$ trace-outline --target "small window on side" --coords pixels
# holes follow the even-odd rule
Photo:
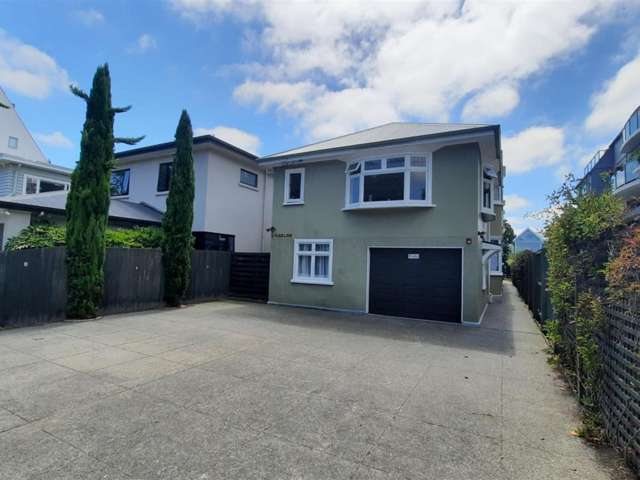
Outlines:
[[[258,175],[255,173],[241,168],[240,175],[240,184],[254,188],[258,188]]]
[[[304,175],[305,173],[303,168],[299,169],[291,169],[285,171],[284,200],[284,204],[300,204],[304,203]]]
[[[17,137],[9,136],[8,143],[8,147],[12,149],[17,149],[18,147],[18,139]]]
[[[168,162],[159,164],[159,170],[157,186],[157,192],[161,193],[169,191],[170,185],[171,175],[173,166],[173,162]]]

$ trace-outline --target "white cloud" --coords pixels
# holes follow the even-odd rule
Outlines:
[[[74,147],[73,143],[61,132],[59,131],[55,131],[51,133],[34,133],[35,139],[42,144],[53,147],[69,149]]]
[[[530,201],[526,198],[516,194],[509,194],[504,196],[505,204],[505,209],[509,212],[514,212],[531,206]]]
[[[511,137],[503,136],[503,158],[509,174],[524,173],[540,167],[556,166],[563,161],[565,152],[565,131],[561,128],[546,126],[535,126],[524,130]]]
[[[154,36],[148,33],[144,33],[139,37],[135,43],[127,49],[128,53],[138,54],[142,54],[157,47],[157,42]]]
[[[256,154],[258,153],[261,143],[260,139],[257,136],[236,128],[224,126],[218,126],[213,128],[197,128],[193,131],[195,136],[206,135],[212,135],[231,144],[249,152]]]
[[[93,9],[87,9],[85,10],[79,10],[74,12],[75,18],[87,27],[92,27],[104,23],[105,19],[104,15],[99,10]]]
[[[504,116],[510,113],[518,104],[520,99],[519,94],[517,89],[511,85],[506,84],[502,84],[487,89],[473,96],[465,105],[463,109],[462,116],[466,121],[473,121]]]
[[[606,133],[611,133],[621,130],[632,111],[640,102],[640,53],[635,58],[619,69],[615,76],[607,81],[601,91],[594,95],[591,102],[592,110],[585,123],[588,130]]]
[[[0,29],[0,84],[25,96],[40,99],[48,97],[54,89],[67,91],[71,82],[66,71],[59,66],[53,58],[35,47],[24,43]]]
[[[402,2],[354,1],[332,2],[276,2],[264,0],[171,0],[172,7],[181,15],[192,20],[230,15],[247,24],[261,57],[245,71],[246,76],[235,98],[254,103],[262,108],[274,108],[300,120],[310,137],[317,138],[331,132],[344,133],[375,121],[367,119],[368,111],[353,113],[366,101],[377,117],[447,121],[458,104],[474,94],[467,107],[467,115],[478,118],[508,114],[518,103],[518,85],[535,75],[539,75],[587,43],[603,18],[619,2],[607,0],[562,1],[550,16],[548,2],[460,0]],[[320,106],[324,112],[315,113]]]

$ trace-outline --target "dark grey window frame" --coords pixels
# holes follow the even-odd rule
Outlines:
[[[158,171],[157,187],[156,190],[159,193],[165,193],[169,191],[173,167],[173,161],[169,162],[163,162],[159,164]],[[165,174],[166,180],[161,186],[161,180],[163,180],[163,171],[162,173],[163,168],[167,168],[169,170]],[[164,189],[164,183],[166,183],[166,189]]]
[[[242,168],[240,170],[240,184],[251,188],[258,189],[258,174],[249,170]],[[246,174],[250,176],[255,179],[255,185],[247,182],[243,181],[243,174]]]

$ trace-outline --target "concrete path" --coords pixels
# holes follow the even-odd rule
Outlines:
[[[546,363],[543,338],[509,284],[503,302],[491,305],[481,328],[419,322],[376,316],[350,315],[227,301],[196,305],[182,309],[113,316],[90,322],[57,324],[0,333],[0,479],[359,479],[568,479],[621,479],[624,472],[602,462],[603,455],[569,434],[578,425],[574,401]]]

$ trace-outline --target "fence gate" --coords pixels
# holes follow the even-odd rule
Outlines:
[[[268,290],[270,258],[270,253],[239,253],[237,252],[232,254],[231,262],[230,281],[229,288],[231,296],[246,298],[263,301],[268,301]]]

